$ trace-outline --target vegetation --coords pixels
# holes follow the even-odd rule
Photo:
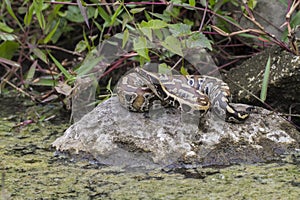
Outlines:
[[[210,49],[212,57],[221,62],[219,68],[230,67],[242,59],[250,57],[270,45],[278,45],[291,52],[299,55],[295,38],[295,33],[300,22],[300,12],[296,12],[300,1],[281,1],[286,7],[288,11],[286,18],[286,31],[284,38],[278,38],[265,31],[264,27],[255,19],[255,13],[256,0],[250,0],[245,3],[238,0],[212,0],[200,2],[193,0],[149,1],[116,1],[108,2],[95,0],[87,1],[63,1],[30,0],[20,1],[3,0],[0,4],[0,72],[1,78],[0,89],[1,93],[14,89],[23,95],[31,97],[34,101],[45,102],[60,100],[69,107],[69,100],[75,92],[83,88],[78,88],[78,78],[97,73],[96,81],[103,77],[107,80],[100,82],[100,89],[97,94],[103,94],[103,88],[107,95],[112,95],[111,84],[115,83],[116,77],[111,81],[111,73],[120,68],[128,69],[134,65],[140,65],[154,59],[164,63],[163,67],[174,66],[180,62],[180,73],[188,73],[188,69],[184,65],[184,55],[187,48],[201,48]],[[126,45],[132,45],[132,50],[121,52],[113,52],[116,59],[108,58],[110,53],[97,48],[98,44],[110,44],[113,49],[126,49]],[[244,29],[239,21],[242,15],[253,24],[253,28]],[[119,38],[121,43],[116,42],[110,38]],[[90,82],[95,83],[95,78]]]

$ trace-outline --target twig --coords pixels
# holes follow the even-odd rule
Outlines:
[[[300,106],[300,103],[293,103],[295,104],[291,104],[289,108],[289,116],[290,116],[294,116],[292,114],[292,109],[296,107],[296,106]],[[289,121],[290,120],[292,119],[289,117]],[[300,116],[300,115],[299,114],[299,116]]]
[[[39,48],[52,49],[59,50],[70,54],[78,56],[83,56],[79,53],[74,51],[72,51],[56,46],[50,45],[38,45]]]
[[[224,36],[229,37],[240,34],[245,33],[251,33],[251,32],[263,35],[267,35],[266,34],[264,31],[256,29],[246,29],[234,32],[228,33],[227,33],[221,29],[216,26],[212,25],[211,26],[213,29],[215,31],[221,35]]]
[[[35,101],[35,98],[31,95],[23,90],[19,88],[9,81],[5,79],[1,80],[6,83],[12,87],[26,96],[29,97],[34,101]]]
[[[208,8],[208,1],[206,1],[206,4],[204,12],[202,18],[201,23],[199,27],[199,33],[202,29],[204,24],[204,22]]]
[[[289,44],[292,49],[293,49],[293,53],[296,53],[294,54],[299,55],[298,45],[297,44],[295,35],[295,31],[291,28],[290,19],[293,13],[296,9],[299,6],[300,2],[299,0],[294,0],[293,3],[290,8],[288,13],[286,15],[286,21],[288,32],[288,36],[287,36],[289,40]]]
[[[10,65],[12,67],[9,71],[7,68],[7,71],[3,77],[1,78],[0,87],[0,93],[1,91],[5,86],[6,82],[3,80],[8,80],[14,75],[12,74],[16,74],[16,73],[21,67],[22,66],[18,63],[11,60],[6,59],[4,58],[0,58],[0,63],[4,63],[1,65],[7,66],[5,65]],[[9,66],[5,67],[8,68],[8,67]]]
[[[179,63],[182,62],[183,58],[182,56],[174,65],[171,69],[172,70],[174,70],[176,66],[178,66]]]
[[[265,31],[264,27],[257,21],[256,20],[253,14],[247,4],[244,3],[244,5],[249,16],[248,16],[245,14],[243,14],[244,16],[245,17],[258,27],[261,30],[253,29],[251,30],[255,30],[260,31],[264,33],[264,35],[267,35],[271,40],[272,38],[272,42],[273,42],[279,46],[285,49],[290,52],[294,53],[291,49],[287,47],[285,43],[277,39],[274,35],[269,33],[270,32]]]

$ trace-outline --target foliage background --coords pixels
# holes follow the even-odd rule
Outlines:
[[[111,84],[115,83],[119,76],[112,73],[119,68],[129,69],[133,63],[137,65],[142,64],[156,57],[156,59],[164,60],[169,66],[175,65],[171,60],[180,55],[181,46],[176,44],[187,38],[192,38],[193,45],[198,45],[210,50],[210,54],[214,57],[220,69],[231,67],[243,60],[271,45],[278,45],[290,52],[298,54],[298,50],[295,44],[295,33],[300,20],[300,15],[297,9],[299,5],[299,1],[280,1],[287,9],[287,13],[284,38],[277,38],[268,32],[255,20],[255,7],[258,1],[254,0],[245,1],[231,0],[220,1],[216,0],[198,1],[192,0],[150,1],[99,1],[95,0],[87,1],[57,1],[35,0],[17,1],[3,0],[0,5],[0,73],[1,77],[0,92],[4,93],[13,89],[17,90],[19,94],[27,96],[38,102],[61,101],[68,106],[68,99],[75,87],[75,80],[79,74],[89,73],[97,63],[96,56],[98,44],[114,36],[118,33],[122,33],[124,44],[129,39],[129,32],[140,32],[144,37],[137,38],[134,48],[135,52],[129,55],[122,55],[112,66],[108,66],[99,87],[98,92],[103,97],[111,95]],[[172,29],[170,37],[161,41],[162,46],[171,53],[167,54],[152,51],[147,44],[150,32],[154,32],[167,26]],[[241,15],[253,23],[254,28],[244,28],[240,23]],[[182,68],[180,73],[189,73],[186,68]]]

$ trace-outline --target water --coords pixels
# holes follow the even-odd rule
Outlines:
[[[110,167],[98,165],[86,160],[75,161],[69,157],[55,156],[55,151],[50,144],[58,137],[62,135],[65,129],[69,126],[68,117],[60,114],[58,105],[34,106],[30,101],[13,97],[13,98],[0,98],[0,174],[2,175],[1,194],[2,199],[300,199],[300,164],[294,156],[288,156],[283,162],[254,165],[241,165],[222,168],[211,168],[179,169],[168,172],[157,169],[149,171],[137,170],[126,171],[117,167]],[[42,118],[47,120],[37,121]]]

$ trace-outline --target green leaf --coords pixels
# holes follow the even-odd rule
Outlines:
[[[140,28],[140,30],[151,42],[153,40],[152,35],[152,29],[148,27],[144,27]]]
[[[257,0],[248,0],[247,3],[250,9],[252,10],[256,7],[257,3]]]
[[[292,28],[296,28],[299,24],[300,26],[300,12],[298,11],[293,17],[292,15],[291,24]]]
[[[5,41],[1,43],[0,48],[0,57],[5,58],[9,60],[11,59],[18,49],[19,48],[19,44],[17,42],[13,41]]]
[[[109,14],[100,6],[98,7],[98,11],[100,15],[105,21],[106,24],[110,24],[111,22],[111,18]]]
[[[157,29],[153,30],[153,33],[155,37],[155,39],[158,39],[160,41],[164,40],[169,34],[170,36],[170,33],[168,29],[164,29],[165,28],[161,29]],[[152,39],[151,41],[153,41]]]
[[[130,10],[130,13],[134,14],[139,13],[145,10],[145,7],[141,7],[143,8],[134,8]]]
[[[147,11],[145,9],[144,14],[146,16],[144,16],[146,19],[148,21],[152,20],[152,19]]]
[[[91,45],[90,47],[89,41],[85,32],[85,30],[83,30],[83,35],[82,33],[85,43],[85,44],[89,52],[91,49]]]
[[[176,37],[172,36],[167,36],[167,38],[162,42],[162,46],[164,47],[171,52],[174,53],[183,57],[183,54],[181,44],[180,42]]]
[[[178,15],[183,11],[178,7],[174,6],[170,4],[169,4],[166,9],[165,9],[163,13],[165,14],[163,15],[168,15],[172,17],[173,18],[178,18],[182,17]],[[186,5],[188,5],[187,3]]]
[[[262,87],[260,95],[261,102],[262,101],[264,102],[266,100],[267,92],[268,85],[270,72],[270,59],[271,61],[270,55],[269,55],[266,66],[265,67],[264,77],[263,80]]]
[[[129,38],[129,32],[127,28],[124,32],[123,37],[122,44],[122,48],[124,48],[127,43],[127,42]]]
[[[101,33],[103,30],[102,26],[95,20],[93,20],[93,22],[96,26]]]
[[[16,35],[3,32],[0,31],[0,39],[6,41],[13,41],[17,39],[17,36]]]
[[[189,5],[193,7],[196,5],[196,1],[194,0],[189,0]]]
[[[0,30],[8,33],[11,33],[15,30],[11,28],[5,24],[1,22],[0,23]]]
[[[191,26],[186,24],[180,23],[176,24],[173,24],[169,25],[170,33],[171,31],[172,35],[176,37],[181,36],[185,36],[191,34]]]
[[[33,49],[32,47],[32,50],[34,54],[35,55],[45,63],[48,64],[48,60],[46,54],[38,48],[34,47]]]
[[[24,17],[24,22],[26,26],[29,26],[32,20],[34,10],[34,6],[35,5],[31,4],[28,11],[26,13]]]
[[[112,94],[113,94],[113,92],[111,88],[111,84],[112,78],[110,78],[106,87],[107,90]]]
[[[72,22],[81,23],[85,21],[85,20],[82,15],[79,8],[75,6],[68,6],[68,9],[67,9],[65,18],[68,20]],[[92,7],[88,7],[87,10],[87,17],[89,18],[93,17],[95,10],[96,9]]]
[[[60,23],[60,19],[56,24],[55,26],[51,31],[45,38],[43,41],[44,44],[47,44],[52,38],[54,34],[55,34],[58,27]]]
[[[187,48],[200,48],[198,47],[206,48],[210,50],[212,50],[211,41],[206,38],[202,33],[198,32],[194,32],[194,33],[190,35],[186,41]]]
[[[164,14],[157,13],[149,12],[151,15],[164,21],[165,22],[170,22],[171,20],[171,16],[169,14],[165,14],[165,11]],[[151,16],[148,16],[148,20],[149,18]]]
[[[31,81],[33,78],[36,70],[37,62],[39,61],[35,60],[33,64],[31,65],[30,69],[29,69],[25,79],[27,81]]]
[[[168,26],[169,25],[165,22],[160,20],[151,20],[148,22],[142,21],[139,27],[143,34],[148,37],[148,38],[151,42],[153,39],[153,31],[157,37],[160,38],[161,32],[159,32],[163,30],[163,28],[164,28]]]
[[[54,44],[56,44],[59,40],[63,34],[68,34],[70,32],[74,31],[72,27],[67,25],[69,23],[66,19],[62,18],[59,18],[60,21],[58,26],[55,32],[51,38],[51,42]],[[50,23],[47,27],[49,28],[45,31],[48,35],[50,33],[53,28],[54,27],[55,27],[57,23],[56,18],[54,21],[53,19],[51,26]]]
[[[189,74],[186,68],[182,66],[181,65],[180,72],[183,76],[184,75],[189,75]]]
[[[30,85],[45,86],[47,86],[52,87],[57,85],[58,81],[54,79],[58,78],[56,77],[55,76],[53,80],[53,76],[41,76],[43,77],[39,77],[39,78],[34,80],[34,81],[30,83]]]
[[[147,22],[143,21],[142,21],[140,25],[142,26],[140,27],[147,27],[153,29],[161,29],[167,27],[168,25],[167,23],[161,20],[160,20],[154,19],[156,20],[151,20]]]
[[[56,58],[49,53],[49,55],[55,64],[64,75],[67,79],[68,80],[72,80],[73,76],[64,68],[58,60],[56,60]]]
[[[111,18],[110,26],[111,24],[111,26],[114,25],[115,22],[118,16],[122,13],[123,9],[121,8],[124,6],[120,5],[119,6]]]
[[[25,78],[25,84],[26,82],[25,87],[27,88],[29,83],[32,81],[36,70],[37,62],[38,62],[36,59],[29,69]]]
[[[24,29],[22,25],[14,13],[14,11],[12,9],[11,5],[10,0],[5,0],[6,6],[6,8],[8,12],[13,18],[17,23],[19,27],[20,27],[23,32],[24,32]]]
[[[167,74],[172,75],[172,68],[165,63],[161,63],[160,65],[159,63],[158,69],[158,73]]]
[[[184,18],[183,23],[188,25],[192,27],[193,25],[194,27],[195,22],[193,20],[186,18]]]
[[[131,26],[129,23],[133,21],[134,18],[128,13],[127,12],[123,14],[122,15],[122,19],[123,20],[117,19],[120,24],[121,22],[122,26],[122,30],[123,32],[125,28],[130,29],[128,30],[136,31],[136,28]]]
[[[77,69],[74,71],[76,72],[78,76],[83,76],[88,74],[102,59],[103,61],[103,56],[99,56],[95,58],[93,55],[89,54],[88,55],[84,60],[84,61],[81,66]]]
[[[140,38],[139,36],[137,40],[134,40],[134,42],[133,46],[134,50],[138,53],[138,55],[144,58],[149,61],[150,61],[150,58],[148,54],[149,51],[147,46],[147,42],[146,38],[141,36]]]
[[[76,52],[80,53],[84,51],[85,49],[86,51],[87,46],[85,41],[83,40],[80,41],[76,44],[75,51]]]
[[[43,0],[34,0],[33,3],[37,19],[38,19],[39,24],[42,30],[43,29],[44,31],[45,27],[45,20],[44,16],[42,12],[43,8],[43,2],[44,4]]]
[[[292,16],[291,21],[290,23],[292,28],[296,28],[298,31],[298,28],[297,28],[300,24],[300,13],[299,11],[294,15]],[[282,35],[282,39],[284,42],[288,42],[288,32],[287,28],[286,28]]]

